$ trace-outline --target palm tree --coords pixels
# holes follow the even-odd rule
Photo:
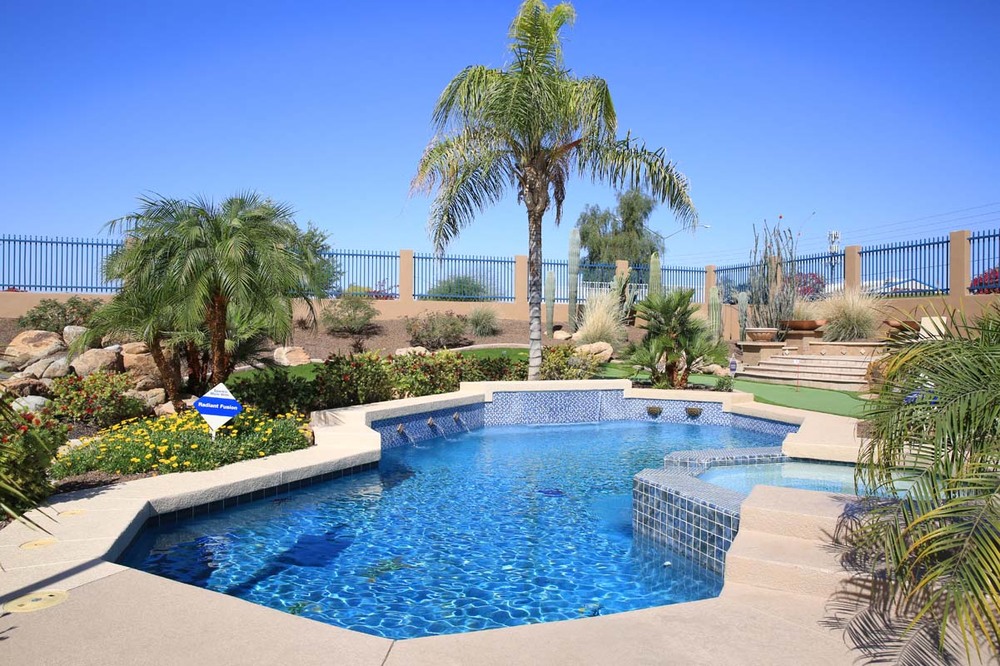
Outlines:
[[[985,641],[1000,653],[1000,498],[1000,354],[1000,302],[970,322],[960,314],[949,313],[950,324],[934,339],[922,339],[916,334],[893,344],[884,366],[885,376],[868,417],[871,435],[860,454],[857,475],[858,486],[869,491],[874,508],[863,517],[853,536],[862,553],[868,555],[877,576],[887,578],[898,609],[917,607],[912,620],[935,622],[942,638],[950,625],[959,627],[967,648]]]
[[[105,272],[109,279],[123,279],[126,288],[150,288],[173,297],[176,329],[195,332],[204,327],[213,383],[224,382],[232,370],[236,340],[229,338],[234,311],[251,312],[258,331],[276,340],[285,340],[292,331],[292,299],[303,298],[312,309],[311,297],[323,296],[329,285],[330,267],[321,255],[324,237],[315,230],[303,232],[293,222],[291,208],[247,191],[226,199],[219,205],[199,197],[191,201],[158,197],[140,197],[141,206],[137,212],[109,223],[110,229],[124,231],[127,242],[106,261]]]
[[[556,223],[560,221],[568,178],[573,171],[625,188],[645,186],[654,198],[667,203],[684,224],[695,225],[697,219],[684,176],[665,157],[663,149],[650,150],[630,137],[616,139],[616,116],[606,82],[598,77],[575,78],[564,66],[559,32],[575,19],[575,11],[567,2],[549,8],[540,0],[524,0],[509,30],[511,63],[505,70],[470,65],[455,77],[442,92],[433,114],[437,134],[422,155],[413,184],[414,191],[437,192],[431,207],[429,230],[438,253],[473,220],[477,212],[498,201],[512,187],[528,213],[529,369],[529,378],[536,378],[541,361],[542,217],[554,204]]]
[[[642,344],[633,353],[632,362],[650,370],[653,384],[668,383],[671,388],[682,388],[687,385],[691,367],[696,359],[705,358],[715,362],[725,358],[725,343],[714,339],[707,322],[698,316],[699,308],[697,304],[692,303],[694,289],[680,289],[650,294],[636,306],[637,316],[646,322],[643,326],[647,331]]]

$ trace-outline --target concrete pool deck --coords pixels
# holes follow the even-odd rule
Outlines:
[[[43,610],[0,614],[0,651],[6,663],[87,664],[297,663],[416,664],[475,663],[850,664],[859,656],[845,645],[840,632],[824,628],[827,599],[837,590],[835,565],[801,543],[801,534],[781,535],[784,523],[801,526],[803,515],[827,522],[839,514],[843,501],[820,493],[769,488],[753,493],[745,506],[756,509],[761,530],[756,531],[750,517],[733,544],[744,564],[727,573],[723,594],[718,598],[599,617],[461,634],[395,641],[341,629],[128,568],[113,562],[150,517],[224,504],[228,497],[251,501],[269,496],[266,489],[291,487],[303,480],[378,461],[381,437],[367,425],[381,419],[490,401],[493,391],[515,388],[509,384],[466,384],[456,393],[327,412],[315,418],[316,447],[241,463],[208,472],[173,474],[57,496],[44,516],[32,515],[52,533],[45,534],[15,523],[0,532],[0,604],[44,590],[68,591],[65,602]],[[751,395],[688,391],[632,390],[626,381],[517,383],[516,390],[569,390],[624,389],[626,398],[718,402],[726,412],[799,423],[799,431],[784,438],[788,455],[850,462],[858,455],[854,419],[753,403]],[[815,571],[823,571],[827,585],[815,585]],[[774,518],[783,511],[793,518],[786,520]]]

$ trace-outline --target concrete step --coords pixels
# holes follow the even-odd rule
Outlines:
[[[807,376],[805,372],[798,376],[794,373],[779,373],[757,370],[753,368],[748,368],[736,373],[736,377],[761,382],[788,385],[796,385],[806,387],[859,392],[867,390],[867,383],[856,379],[828,375],[824,376]]]
[[[830,494],[789,488],[783,488],[761,485],[754,488],[751,495],[741,508],[739,528],[762,533],[812,540],[830,541],[835,533],[847,500]]]
[[[771,358],[798,358],[804,361],[838,362],[854,364],[867,366],[871,362],[871,358],[864,356],[830,355],[805,354],[801,355],[776,356]]]
[[[840,565],[839,555],[831,550],[830,546],[821,541],[773,534],[746,529],[742,526],[726,556],[724,584],[744,584],[798,594],[828,596],[850,578],[850,573]]]
[[[809,364],[775,363],[769,360],[748,368],[777,373],[785,373],[790,375],[801,374],[827,374],[835,376],[856,377],[864,378],[866,373],[864,369],[847,367],[828,366],[820,364]]]
[[[837,359],[827,360],[789,356],[775,356],[761,361],[760,365],[769,365],[779,367],[818,367],[843,370],[849,370],[864,373],[868,367],[868,363],[859,363]]]

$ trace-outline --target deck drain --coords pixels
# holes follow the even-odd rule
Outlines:
[[[3,608],[8,612],[21,613],[32,612],[46,609],[60,604],[68,599],[69,592],[61,590],[44,590],[26,595],[13,600],[5,604]]]
[[[57,540],[53,538],[41,538],[21,544],[19,548],[28,550],[48,547],[57,543]]]

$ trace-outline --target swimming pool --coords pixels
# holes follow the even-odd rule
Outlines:
[[[593,424],[495,427],[385,450],[378,468],[281,496],[160,528],[145,529],[120,560],[126,565],[331,624],[388,638],[406,638],[576,618],[711,597],[721,591],[721,577],[656,544],[631,538],[631,477],[642,468],[662,466],[663,455],[676,450],[779,445],[783,436],[715,425],[618,421]]]
[[[702,480],[740,493],[748,496],[755,485],[768,485],[831,492],[841,494],[855,494],[854,465],[791,461],[789,462],[711,467],[698,476]]]

